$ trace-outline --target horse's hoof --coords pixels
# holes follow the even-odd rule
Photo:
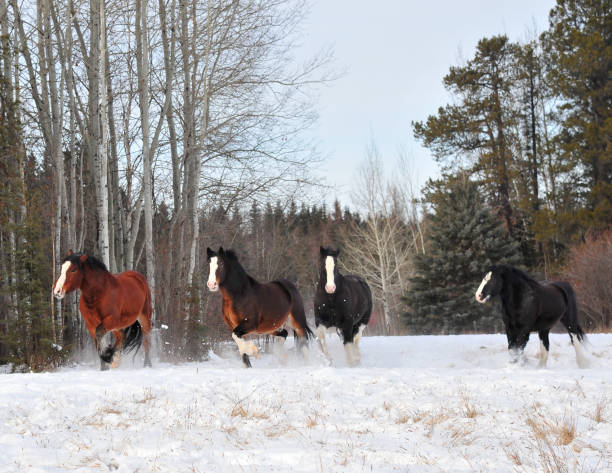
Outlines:
[[[242,359],[245,366],[245,367],[249,368],[253,367],[252,366],[250,362],[249,356],[246,353],[242,355]]]

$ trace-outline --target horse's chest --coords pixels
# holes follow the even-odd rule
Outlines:
[[[223,303],[223,308],[222,308],[224,320],[226,323],[232,330],[242,322],[248,319],[248,314],[246,314],[244,309],[236,306],[230,298],[224,298]]]
[[[335,300],[326,300],[318,304],[316,308],[316,317],[318,322],[322,322],[327,326],[340,326],[344,320],[347,310],[346,304],[342,304]]]

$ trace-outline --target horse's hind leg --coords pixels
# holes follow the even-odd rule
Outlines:
[[[282,329],[273,333],[273,350],[276,355],[282,362],[286,362],[287,358],[287,355],[284,349],[284,344],[288,335],[287,329]]]
[[[540,360],[538,366],[541,367],[545,367],[546,365],[549,352],[549,330],[543,330],[538,333],[540,340]]]
[[[560,320],[567,330],[572,344],[575,350],[577,364],[581,368],[585,368],[589,366],[589,363],[584,352],[583,345],[585,339],[585,335],[582,329],[577,322],[577,320],[572,322],[566,312]],[[578,339],[575,342],[573,334]]]
[[[152,367],[152,364],[150,358],[151,334],[152,326],[150,317],[142,314],[137,318],[141,326],[143,334],[144,356],[144,367]]]

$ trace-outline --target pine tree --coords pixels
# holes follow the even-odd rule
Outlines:
[[[413,122],[414,136],[435,154],[436,159],[450,170],[464,169],[482,179],[490,200],[504,220],[507,230],[511,233],[515,226],[511,196],[511,184],[513,177],[512,135],[516,127],[516,116],[513,106],[513,90],[516,46],[504,35],[481,39],[477,44],[475,56],[462,67],[451,67],[449,72],[444,78],[444,84],[454,97],[453,103],[439,108],[437,115],[429,116],[425,123]]]
[[[501,318],[496,311],[477,303],[473,297],[487,267],[496,263],[518,264],[521,258],[518,245],[505,231],[501,222],[484,204],[477,184],[462,175],[430,183],[426,191],[426,199],[432,203],[434,213],[426,218],[429,246],[425,254],[416,255],[416,275],[411,281],[411,287],[405,298],[408,308],[405,321],[412,331],[419,333],[441,333],[472,331],[489,331],[501,329]]]
[[[612,129],[612,2],[608,0],[557,0],[557,5],[551,10],[549,29],[542,36],[542,41],[549,63],[547,78],[554,94],[561,98],[557,112],[557,120],[561,126],[556,139],[560,146],[562,155],[569,167],[580,171],[572,186],[572,190],[577,193],[586,208],[577,213],[571,211],[566,218],[578,221],[583,228],[604,228],[612,224],[612,148],[609,143]]]

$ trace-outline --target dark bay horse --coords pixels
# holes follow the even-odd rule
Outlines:
[[[503,316],[511,359],[514,364],[521,358],[531,332],[537,331],[540,339],[540,367],[545,367],[549,350],[549,331],[556,322],[560,321],[566,327],[575,350],[577,363],[581,367],[586,367],[587,361],[581,348],[586,336],[578,322],[577,302],[573,289],[569,283],[564,281],[548,281],[538,282],[519,269],[506,265],[495,265],[488,270],[475,295],[477,302],[484,303],[494,296],[500,295],[503,308]],[[577,337],[577,343],[573,336]]]
[[[136,271],[128,271],[118,274],[111,274],[103,263],[95,257],[69,251],[62,263],[59,277],[53,286],[53,294],[58,299],[62,299],[64,295],[77,289],[81,289],[80,312],[93,339],[101,361],[101,370],[108,370],[108,363],[113,362],[113,368],[118,363],[119,353],[123,351],[127,352],[135,348],[138,349],[143,342],[145,355],[144,366],[152,367],[149,356],[152,310],[150,289],[144,276]]]
[[[322,351],[331,362],[325,340],[325,332],[327,328],[334,327],[342,334],[347,362],[351,367],[360,363],[359,342],[363,330],[369,321],[372,309],[372,297],[370,288],[362,277],[354,275],[342,275],[339,271],[337,265],[338,250],[320,247],[320,262],[319,279],[314,300],[314,307],[316,332]]]
[[[298,349],[299,351],[313,334],[307,324],[301,296],[294,284],[286,280],[278,280],[265,283],[258,282],[247,273],[240,263],[234,251],[221,248],[216,252],[207,247],[207,257],[209,265],[209,275],[207,285],[210,291],[220,290],[223,298],[222,311],[224,321],[232,331],[232,337],[236,342],[245,367],[252,367],[248,355],[257,355],[258,349],[251,341],[247,342],[243,337],[248,334],[270,334],[285,338],[288,332],[282,328],[288,320],[298,337]]]

